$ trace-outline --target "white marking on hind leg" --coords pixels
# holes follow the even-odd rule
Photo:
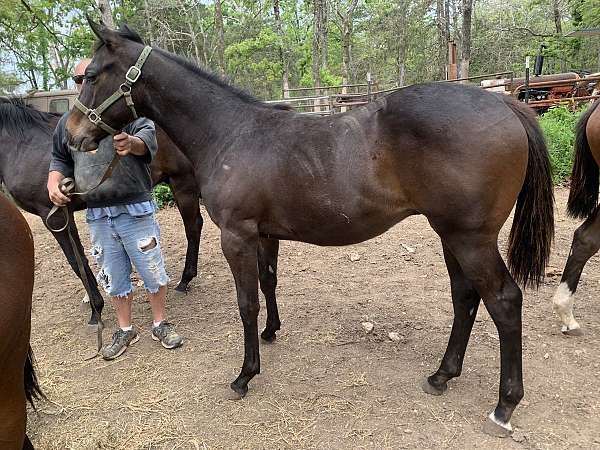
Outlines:
[[[499,426],[509,431],[510,432],[512,432],[512,426],[510,422],[504,423],[495,417],[495,415],[493,411],[488,415],[489,419]]]
[[[557,289],[553,299],[553,308],[560,318],[563,323],[562,332],[581,328],[580,326],[574,318],[573,313],[573,293],[569,288],[566,282],[562,282]]]
[[[83,299],[82,298],[82,303],[89,303],[90,301],[88,294],[86,293]]]

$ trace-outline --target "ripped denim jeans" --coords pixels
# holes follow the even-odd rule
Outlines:
[[[167,285],[169,278],[166,272],[160,245],[160,229],[153,213],[136,217],[126,213],[114,217],[107,216],[94,220],[87,220],[90,231],[92,246],[91,253],[100,269],[97,276],[98,283],[110,297],[124,297],[131,293],[133,288],[130,277],[133,264],[140,276],[147,291],[155,294],[161,286]]]

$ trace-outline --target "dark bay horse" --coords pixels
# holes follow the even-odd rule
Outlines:
[[[15,200],[23,209],[42,218],[45,224],[45,218],[52,207],[46,186],[52,146],[52,133],[60,116],[41,112],[24,105],[19,99],[0,99],[0,181]],[[184,224],[187,240],[186,260],[181,279],[175,290],[186,292],[189,283],[197,274],[197,267],[200,237],[203,222],[199,209],[199,192],[194,176],[192,165],[162,130],[158,130],[157,135],[160,150],[151,165],[153,183],[166,182],[170,184]],[[75,274],[80,276],[74,253],[66,230],[52,233],[58,242]],[[84,256],[83,260],[92,292],[87,292],[88,297],[93,301],[97,311],[102,311],[103,299],[97,287],[97,282]],[[75,197],[69,206],[70,229],[81,255],[86,255],[81,245],[72,212],[85,208],[85,203]],[[59,214],[49,225],[58,230],[63,224],[63,216]],[[91,324],[97,323],[97,318],[92,309]]]
[[[137,110],[162,126],[192,162],[209,216],[220,227],[222,249],[233,274],[244,332],[244,361],[240,374],[230,386],[239,397],[246,395],[249,382],[260,370],[257,318],[259,308],[258,285],[266,297],[267,321],[261,338],[272,341],[280,327],[275,295],[279,239],[294,240],[320,245],[349,245],[375,237],[410,215],[424,214],[441,239],[450,279],[455,318],[448,345],[439,369],[424,382],[426,392],[441,395],[450,379],[460,375],[467,344],[481,298],[494,321],[500,338],[501,369],[498,404],[485,423],[486,432],[502,435],[510,434],[510,417],[523,395],[521,323],[522,292],[512,277],[524,284],[539,284],[548,259],[553,233],[553,194],[547,150],[533,111],[508,98],[460,85],[436,84],[412,86],[346,113],[320,118],[270,108],[179,57],[159,49],[152,50],[132,91]],[[126,26],[116,32],[90,21],[99,41],[79,100],[88,108],[96,108],[119,87],[144,48],[141,38]],[[106,134],[78,109],[73,110],[67,124],[72,146],[90,152]],[[101,120],[115,128],[131,120],[130,113],[122,99],[103,112]],[[517,202],[508,248],[509,271],[501,257],[497,242],[499,231]]]
[[[565,335],[582,335],[580,326],[573,316],[573,297],[580,279],[584,267],[587,262],[600,248],[600,210],[598,204],[600,152],[600,101],[596,100],[593,104],[581,117],[576,127],[575,158],[572,172],[570,193],[567,206],[568,214],[575,218],[585,219],[584,223],[575,231],[569,256],[562,275],[561,282],[553,298],[554,309],[563,323],[562,330]]]
[[[31,402],[41,394],[33,366],[33,359],[29,343],[30,335],[32,294],[34,279],[34,249],[32,236],[28,224],[15,206],[0,192],[0,355],[0,448],[4,450],[17,450],[33,448],[25,433],[26,425],[26,400]]]

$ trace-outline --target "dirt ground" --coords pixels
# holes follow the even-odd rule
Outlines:
[[[229,383],[237,376],[243,357],[242,328],[238,313],[232,277],[220,249],[218,231],[204,212],[206,223],[201,244],[201,273],[185,297],[169,293],[169,315],[186,341],[181,349],[166,351],[150,338],[150,309],[138,287],[133,316],[142,338],[122,357],[110,363],[101,359],[83,360],[95,344],[94,335],[86,325],[88,311],[79,304],[84,293],[55,242],[37,217],[27,215],[36,243],[36,280],[33,303],[32,338],[41,384],[49,400],[41,402],[37,413],[30,412],[28,430],[37,449],[355,448],[600,448],[600,309],[600,263],[597,255],[586,266],[576,300],[576,315],[586,334],[579,338],[562,336],[558,319],[552,314],[551,299],[560,278],[549,277],[538,292],[526,290],[524,304],[524,368],[525,398],[513,417],[514,437],[502,440],[489,437],[480,432],[484,419],[497,402],[499,374],[499,344],[495,327],[482,305],[475,324],[461,377],[450,382],[448,392],[439,398],[422,393],[421,379],[436,370],[446,346],[452,320],[450,293],[440,242],[423,217],[411,217],[378,238],[350,247],[324,248],[291,242],[281,242],[278,296],[282,328],[274,344],[261,343],[262,373],[254,379],[244,401],[228,400]],[[185,255],[185,234],[176,208],[158,212],[167,266],[174,283],[180,275]],[[557,189],[557,234],[550,266],[562,270],[577,222],[564,217],[567,190]],[[109,304],[103,317],[111,330],[116,322]],[[360,323],[369,320],[375,326],[368,335]],[[399,333],[399,342],[390,341],[389,332]],[[77,218],[81,230],[85,230],[81,212]],[[510,221],[502,234],[503,249]],[[86,231],[82,231],[85,247],[89,247]],[[259,323],[264,324],[264,299]]]

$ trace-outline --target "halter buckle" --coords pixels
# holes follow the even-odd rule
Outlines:
[[[141,74],[141,69],[135,66],[131,66],[128,70],[125,76],[126,80],[132,84],[136,82],[139,78]]]
[[[126,83],[122,83],[119,88],[121,92],[125,95],[127,95],[131,93],[132,87],[131,85]]]
[[[93,109],[88,112],[88,119],[95,125],[97,125],[101,120],[101,119],[100,115]]]

